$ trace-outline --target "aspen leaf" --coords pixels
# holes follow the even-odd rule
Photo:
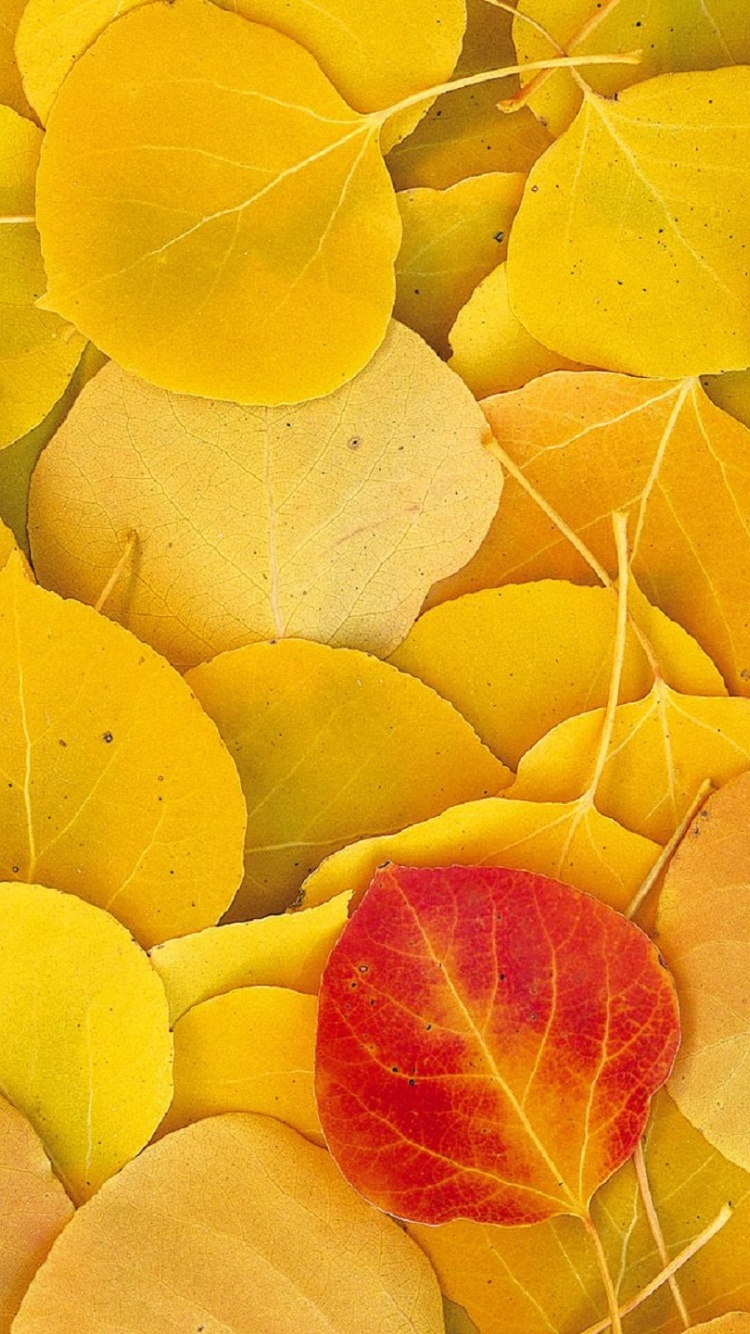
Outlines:
[[[488,746],[511,768],[516,768],[523,754],[551,728],[568,717],[607,704],[617,615],[617,600],[611,591],[550,580],[482,591],[435,607],[422,616],[390,659],[395,666],[425,681],[463,714]],[[722,679],[696,644],[686,666],[681,660],[684,633],[659,613],[662,646],[671,632],[672,639],[659,659],[667,683],[710,688],[705,693],[725,694]],[[627,638],[620,689],[620,701],[631,701],[647,694],[654,678],[643,648],[630,627]],[[699,657],[698,671],[692,674],[693,657]]]
[[[530,335],[512,311],[508,297],[506,263],[501,263],[478,284],[466,303],[459,311],[449,334],[449,341],[452,352],[449,364],[478,398],[518,389],[536,377],[555,370],[583,369],[540,344]]]
[[[684,1046],[670,1088],[680,1108],[722,1153],[746,1169],[750,1169],[750,1137],[748,1133],[747,1108],[750,1085],[747,1054],[750,1047],[750,1010],[748,1006],[748,912],[750,901],[750,832],[747,818],[750,776],[744,773],[710,798],[690,827],[669,869],[659,900],[657,923],[659,938],[677,979],[685,1018]]]
[[[0,520],[0,568],[3,568],[7,563],[12,552],[18,550],[13,532]]]
[[[741,1311],[734,1311],[718,1317],[714,1320],[691,1327],[695,1334],[733,1334],[750,1334],[750,1313]]]
[[[629,906],[660,853],[658,846],[605,818],[591,805],[515,801],[509,798],[490,798],[455,806],[437,816],[396,833],[358,841],[327,857],[306,879],[301,890],[306,912],[328,901],[336,902],[344,888],[362,896],[379,866],[388,861],[411,866],[439,867],[448,865],[495,866],[531,871],[562,880],[623,911]],[[169,994],[169,978],[164,980]]]
[[[592,1248],[577,1220],[563,1217],[526,1229],[457,1222],[436,1228],[412,1226],[409,1230],[430,1257],[445,1292],[468,1310],[481,1334],[579,1334],[585,1330],[606,1328],[607,1306]],[[741,1305],[750,1306],[746,1251],[750,1242],[750,1177],[725,1159],[682,1117],[668,1095],[662,1091],[656,1096],[643,1150],[647,1177],[670,1261],[697,1241],[697,1250],[674,1275],[690,1321],[699,1324]],[[656,1280],[664,1267],[646,1215],[633,1164],[628,1162],[594,1197],[592,1213],[600,1234],[622,1309],[626,1309],[647,1285]],[[679,1334],[685,1327],[666,1281],[624,1318],[626,1334]],[[732,1216],[700,1245],[701,1238],[731,1200]]]
[[[707,376],[702,381],[702,386],[710,399],[722,410],[734,417],[744,425],[750,428],[750,371],[729,372],[718,376]]]
[[[342,893],[306,911],[271,916],[248,922],[226,924],[165,942],[151,950],[151,961],[162,980],[167,996],[172,1024],[194,1006],[215,996],[243,987],[278,987],[311,994],[317,993],[323,968],[332,947],[344,926],[351,897],[350,893]]]
[[[255,986],[231,991],[195,1006],[177,1021],[174,1030],[174,1097],[159,1134],[168,1133],[197,1120],[226,1112],[245,1111],[275,1117],[319,1144],[322,1140],[313,1091],[313,1074],[317,1005],[315,997],[279,987]]]
[[[238,767],[248,803],[244,882],[229,912],[232,919],[261,916],[289,907],[308,873],[328,854],[364,836],[391,832],[463,801],[496,793],[512,779],[509,771],[483,746],[468,723],[445,701],[416,679],[357,651],[330,648],[297,639],[271,644],[255,645],[222,655],[188,673],[187,680],[221,734]]]
[[[44,882],[71,892],[114,912],[146,945],[214,923],[227,907],[241,877],[245,808],[236,771],[215,730],[175,671],[148,648],[89,608],[31,585],[17,554],[0,573],[0,630],[5,648],[0,664],[0,763],[5,779],[0,786],[0,878]]]
[[[27,116],[30,110],[22,86],[20,72],[17,65],[14,48],[17,26],[23,11],[25,0],[0,0],[0,103],[9,106],[22,115]]]
[[[53,1241],[73,1215],[73,1207],[61,1184],[54,1175],[40,1140],[25,1117],[9,1103],[0,1098],[0,1315],[0,1332],[9,1334],[13,1318],[35,1272],[46,1256]]]
[[[750,649],[750,628],[745,612],[750,592],[750,547],[744,517],[750,507],[750,433],[713,405],[694,381],[671,384],[596,372],[545,375],[519,392],[496,397],[483,404],[494,434],[523,476],[563,522],[560,528],[512,477],[507,479],[498,513],[481,548],[463,571],[434,590],[430,598],[441,600],[490,585],[551,576],[589,583],[596,577],[569,540],[570,533],[581,539],[614,578],[617,570],[610,515],[616,509],[629,514],[632,570],[645,596],[696,638],[717,664],[732,691],[746,694]]]
[[[422,335],[443,357],[449,355],[448,335],[458,312],[479,282],[505,257],[510,226],[521,197],[525,177],[520,173],[492,172],[465,179],[444,191],[417,189],[401,192],[397,197],[403,228],[403,239],[396,266],[396,291],[395,316]]]
[[[418,187],[445,189],[466,178],[488,172],[525,172],[550,143],[550,136],[527,108],[512,116],[503,116],[497,108],[499,89],[511,89],[517,87],[518,77],[514,76],[501,84],[480,85],[450,92],[437,99],[409,137],[400,141],[389,153],[387,163],[397,189],[406,190]],[[510,33],[511,17],[485,0],[468,0],[466,33],[455,73],[458,77],[515,64],[517,60]]]
[[[718,786],[750,768],[750,701],[736,698],[706,698],[675,692],[659,679],[645,699],[617,707],[609,751],[597,786],[596,801],[600,810],[629,829],[662,843],[668,840],[689,810],[705,779]],[[512,791],[514,799],[569,802],[582,794],[593,775],[602,732],[603,710],[599,709],[565,720],[523,756]]]
[[[394,192],[377,145],[381,119],[351,111],[308,52],[279,32],[225,12],[204,0],[177,0],[172,4],[141,4],[111,24],[74,65],[50,113],[37,185],[38,218],[49,285],[44,307],[68,316],[109,356],[166,389],[247,403],[286,403],[325,395],[350,379],[368,361],[384,337],[394,298],[393,262],[400,242],[400,222]]]
[[[74,896],[40,886],[8,883],[0,886],[0,1082],[6,1096],[26,1114],[42,1140],[59,1175],[76,1201],[86,1198],[136,1154],[148,1140],[168,1107],[172,1090],[171,1071],[172,1048],[164,989],[148,960],[123,927],[108,914]]]
[[[34,304],[44,291],[45,277],[34,218],[34,187],[42,135],[40,129],[7,106],[0,106],[0,268],[4,274],[3,315],[0,331],[0,448],[9,445],[38,424],[64,392],[83,350],[84,341],[72,326],[53,313],[40,311]]]
[[[431,1269],[420,1249],[390,1220],[368,1206],[342,1179],[327,1154],[287,1127],[266,1117],[237,1113],[208,1119],[168,1136],[147,1150],[77,1213],[28,1291],[13,1334],[99,1334],[109,1324],[125,1334],[140,1334],[145,1328],[214,1329],[236,1334],[261,1327],[276,1334],[351,1334],[442,1334],[440,1295]]]
[[[639,65],[604,65],[587,72],[587,84],[608,98],[632,84],[662,73],[708,69],[734,64],[745,64],[750,60],[750,31],[738,0],[620,0],[614,5],[603,5],[590,0],[519,0],[513,35],[519,63],[559,54],[560,46],[570,55],[640,51]],[[559,135],[572,120],[582,101],[581,89],[566,72],[553,71],[551,77],[538,80],[539,88],[530,95],[529,104],[553,134]],[[555,40],[553,45],[527,18],[535,19]]]
[[[588,91],[574,123],[533,168],[514,225],[508,252],[509,299],[517,316],[535,339],[573,360],[643,376],[668,377],[742,369],[750,363],[750,215],[747,178],[737,166],[750,156],[750,118],[744,110],[750,97],[750,67],[735,67],[704,72],[664,75],[623,91],[615,102]]]
[[[476,550],[494,515],[501,469],[482,446],[489,434],[484,416],[462,383],[413,332],[393,322],[382,348],[354,382],[322,401],[275,409],[253,408],[170,394],[135,378],[111,363],[86,387],[40,461],[32,486],[29,522],[35,565],[44,584],[94,604],[125,556],[125,567],[106,603],[107,612],[183,669],[249,642],[296,635],[387,654],[409,631],[432,581],[463,563]],[[127,557],[128,533],[137,533],[132,558]]]
[[[379,870],[332,952],[321,984],[316,1063],[318,1109],[326,1141],[343,1174],[370,1200],[399,1217],[434,1224],[461,1217],[503,1224],[531,1223],[565,1213],[587,1219],[591,1195],[633,1151],[646,1122],[650,1098],[668,1076],[680,1038],[674,987],[647,935],[594,898],[544,876],[493,868],[411,869],[390,865]]]

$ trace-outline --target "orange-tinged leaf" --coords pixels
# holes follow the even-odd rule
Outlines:
[[[5,648],[0,663],[0,765],[7,781],[0,783],[0,878],[51,884],[111,910],[146,945],[214,923],[228,905],[241,878],[245,807],[236,770],[215,730],[177,673],[151,650],[91,609],[32,585],[19,555],[12,555],[0,576],[0,630]]]
[[[750,363],[750,304],[747,255],[750,248],[750,186],[737,166],[750,156],[750,68],[743,66],[703,72],[663,75],[623,91],[615,102],[588,91],[574,123],[533,168],[514,225],[508,252],[509,297],[516,315],[535,338],[572,360],[644,376],[678,376],[741,369]]]
[[[443,1288],[457,1303],[467,1307],[481,1334],[576,1334],[594,1327],[605,1329],[608,1312],[594,1253],[578,1220],[562,1217],[528,1229],[489,1226],[461,1221],[437,1228],[411,1227],[410,1231],[431,1258]],[[674,1259],[709,1228],[729,1200],[733,1216],[696,1250],[675,1276],[691,1322],[707,1321],[739,1306],[750,1307],[747,1255],[750,1242],[750,1176],[724,1159],[681,1115],[667,1094],[657,1094],[645,1141],[645,1164],[669,1259]],[[633,1165],[628,1162],[594,1197],[592,1213],[601,1237],[622,1308],[627,1307],[664,1268],[648,1222]],[[680,1334],[685,1327],[666,1282],[622,1320],[625,1334]]]
[[[472,728],[449,704],[418,680],[358,651],[330,648],[297,639],[237,649],[191,671],[186,679],[217,726],[237,764],[248,804],[244,883],[228,914],[234,920],[283,910],[293,902],[306,875],[329,853],[364,836],[391,832],[464,801],[498,792],[512,780],[509,771],[482,745]]]
[[[750,768],[750,700],[735,698],[708,698],[676,692],[659,679],[645,699],[617,707],[609,751],[598,782],[595,802],[600,810],[629,829],[662,843],[669,839],[691,807],[706,779],[718,786]],[[582,795],[595,772],[602,731],[603,710],[594,710],[561,723],[522,757],[512,792],[514,798],[537,801],[570,801]]]
[[[248,403],[285,403],[325,395],[350,379],[373,355],[385,333],[394,298],[393,267],[401,230],[395,195],[377,144],[381,120],[352,112],[308,52],[281,33],[225,12],[204,0],[138,5],[109,26],[76,63],[53,105],[43,149],[37,188],[38,217],[49,284],[44,307],[68,315],[108,356],[167,389]]]
[[[277,987],[258,986],[234,990],[195,1006],[179,1019],[174,1029],[174,1097],[159,1134],[168,1133],[202,1118],[233,1111],[254,1112],[276,1118],[321,1144],[322,1140],[313,1089],[313,1073],[317,1007],[316,997]]]
[[[259,1328],[281,1334],[417,1334],[442,1334],[440,1295],[430,1265],[417,1247],[394,1223],[365,1204],[342,1179],[327,1154],[287,1127],[266,1117],[237,1113],[205,1120],[162,1139],[147,1150],[77,1213],[28,1291],[13,1334],[100,1334],[109,1324],[125,1334],[143,1334],[144,1329],[205,1329],[240,1334]]]
[[[549,580],[486,590],[439,605],[422,616],[389,660],[402,670],[420,678],[455,705],[489,747],[513,769],[526,751],[555,725],[568,717],[607,704],[617,617],[617,598],[611,590],[578,586],[562,581]],[[661,671],[668,683],[724,695],[724,684],[709,658],[661,613],[655,611],[651,634],[658,642]],[[653,671],[632,627],[628,628],[619,697],[622,702],[635,700],[647,694],[653,682]]]
[[[515,316],[508,299],[507,265],[503,262],[481,281],[459,312],[449,333],[449,341],[452,352],[449,364],[479,398],[518,389],[536,377],[555,370],[577,370],[579,366],[547,348],[533,338]]]
[[[498,514],[482,547],[465,569],[432,593],[441,600],[482,587],[550,576],[591,583],[596,577],[568,538],[571,533],[584,543],[614,578],[617,568],[610,516],[614,509],[629,514],[632,570],[645,596],[688,630],[712,656],[733,692],[747,693],[746,669],[750,666],[750,632],[745,611],[750,592],[750,546],[743,516],[750,508],[750,433],[713,405],[694,381],[671,384],[597,372],[546,375],[519,392],[495,397],[484,404],[493,432],[516,467],[562,521],[555,523],[513,477],[506,480]]]
[[[647,935],[597,900],[557,881],[523,872],[484,868],[412,869],[390,865],[379,871],[331,954],[321,985],[316,1064],[318,1109],[327,1144],[344,1175],[371,1201],[399,1217],[434,1224],[461,1217],[503,1224],[529,1223],[568,1213],[586,1220],[592,1193],[631,1155],[646,1123],[650,1099],[669,1074],[680,1037],[675,989]]]
[[[746,1060],[750,1044],[750,1017],[747,1010],[748,926],[750,907],[750,832],[747,819],[750,775],[744,774],[710,797],[686,834],[669,869],[659,900],[657,926],[660,943],[676,975],[685,1017],[684,1045],[669,1088],[683,1112],[723,1154],[749,1171],[750,1155],[747,1108],[750,1085]]]
[[[413,189],[397,195],[403,227],[402,243],[396,265],[396,291],[395,316],[417,331],[444,357],[449,353],[448,336],[457,314],[475,288],[505,256],[511,223],[520,201],[525,177],[520,173],[491,172],[462,180],[447,190]]]
[[[0,887],[0,1083],[6,1096],[26,1114],[42,1140],[60,1176],[75,1200],[87,1198],[137,1153],[149,1139],[170,1103],[172,1046],[164,987],[141,950],[115,918],[75,896],[37,885],[7,883]]]
[[[440,97],[410,136],[396,145],[389,154],[387,162],[396,187],[400,190],[422,187],[445,189],[468,177],[487,172],[525,172],[550,143],[550,137],[529,110],[523,109],[515,116],[504,116],[498,111],[497,102],[501,91],[507,91],[517,86],[517,77],[499,84],[494,83],[465,88]],[[491,68],[505,67],[517,63],[510,32],[511,17],[485,0],[468,0],[466,34],[456,70],[456,76],[470,75]]]
[[[39,579],[62,593],[96,604],[117,566],[122,570],[106,601],[105,610],[183,669],[249,642],[293,635],[388,654],[407,634],[433,581],[464,563],[478,547],[494,515],[501,468],[482,446],[490,435],[483,414],[464,385],[416,334],[394,322],[376,356],[353,382],[325,399],[291,408],[254,408],[171,394],[141,381],[111,363],[86,387],[38,465],[31,488],[29,526]],[[128,557],[128,534],[136,534]]]
[[[172,1024],[194,1006],[215,996],[244,987],[278,987],[311,994],[317,993],[323,969],[331,949],[346,922],[351,894],[344,892],[317,906],[304,911],[267,917],[248,922],[226,924],[165,942],[151,950],[151,960],[165,987]]]
[[[306,911],[339,897],[344,887],[361,897],[379,866],[388,860],[404,865],[434,867],[459,864],[517,868],[556,878],[597,897],[623,912],[631,903],[659,854],[659,847],[601,815],[591,804],[526,802],[503,798],[489,798],[452,807],[431,819],[404,829],[399,833],[360,840],[327,857],[306,879],[301,890]]]
[[[0,106],[0,268],[3,273],[3,318],[0,327],[0,447],[7,446],[39,424],[64,391],[82,354],[84,341],[74,328],[54,313],[40,311],[35,303],[45,290],[45,276],[35,222],[34,189],[42,136],[38,127],[6,106]]]
[[[750,61],[750,33],[743,10],[736,0],[618,0],[612,5],[586,0],[519,0],[513,32],[519,63],[559,54],[560,45],[570,55],[640,51],[641,59],[637,65],[606,64],[587,71],[587,82],[597,91],[609,97],[633,83],[667,72],[707,69]],[[528,103],[554,135],[563,132],[581,104],[581,89],[566,72],[556,72],[542,80]],[[556,40],[554,45],[521,15],[534,19]]]
[[[35,1272],[46,1256],[53,1241],[73,1215],[73,1207],[61,1184],[55,1176],[40,1141],[26,1118],[4,1099],[0,1099],[0,1332],[9,1334],[13,1318]]]

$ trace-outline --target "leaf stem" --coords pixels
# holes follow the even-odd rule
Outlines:
[[[601,736],[593,775],[585,796],[592,805],[609,755],[619,699],[627,638],[628,620],[628,580],[629,576],[627,530],[627,515],[616,510],[611,516],[618,561],[618,598],[616,632],[608,697],[602,724]]]
[[[533,25],[550,43],[553,48],[561,54],[569,53],[588,37],[622,0],[605,0],[604,4],[592,14],[575,34],[568,41],[565,47],[560,46],[554,37],[539,24],[530,20]],[[539,72],[513,96],[499,103],[499,109],[505,112],[513,112],[528,104],[529,100],[550,79],[552,71],[548,69]],[[489,3],[497,4],[499,0],[489,0]],[[516,14],[519,19],[527,17],[521,14]]]
[[[650,1186],[643,1147],[643,1138],[638,1143],[634,1155],[634,1164],[639,1191],[651,1232],[659,1253],[663,1266],[669,1266],[669,1256]],[[691,1321],[675,1275],[671,1273],[667,1281],[684,1328],[689,1329]]]
[[[612,1334],[622,1334],[622,1326],[617,1296],[601,1238],[591,1216],[587,1214],[582,1220],[592,1243],[606,1296],[609,1312],[609,1319],[606,1323],[611,1326]]]
[[[624,912],[624,916],[629,919],[634,918],[663,872],[670,862],[678,846],[695,816],[707,797],[713,789],[713,784],[710,779],[706,779],[699,788],[685,814],[644,879],[628,907]]]
[[[390,118],[422,102],[431,101],[444,94],[502,79],[527,70],[544,70],[575,67],[582,65],[621,64],[638,65],[643,57],[639,50],[619,55],[600,55],[573,57],[557,57],[546,60],[513,65],[465,76],[459,79],[436,85],[406,97],[390,107],[372,113],[366,118],[373,124],[382,125]]]
[[[137,533],[130,529],[126,535],[126,546],[118,562],[94,605],[94,611],[101,612],[112,593],[116,585],[123,573],[127,564],[133,553],[137,539]]]
[[[660,1272],[656,1277],[618,1310],[618,1316],[620,1320],[629,1314],[649,1298],[675,1274],[717,1234],[731,1218],[733,1211],[729,1204],[723,1206],[714,1220],[666,1266]],[[616,1333],[618,1327],[609,1317],[587,1328],[582,1334],[601,1334],[611,1326]]]

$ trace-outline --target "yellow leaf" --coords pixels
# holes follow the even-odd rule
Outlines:
[[[443,357],[449,355],[448,335],[457,314],[477,285],[505,256],[511,222],[520,201],[525,177],[521,174],[492,172],[463,180],[446,190],[414,189],[397,195],[403,227],[402,243],[396,266],[396,293],[395,316],[422,335]]]
[[[194,1006],[213,997],[244,987],[269,987],[290,988],[297,992],[316,994],[328,955],[346,923],[351,894],[343,893],[310,910],[261,918],[250,922],[230,923],[165,942],[151,950],[151,960],[164,985],[170,1009],[170,1023],[174,1022]]]
[[[30,109],[22,88],[21,78],[15,56],[14,45],[18,23],[24,8],[25,0],[0,0],[0,103],[9,106],[22,115],[29,115]]]
[[[750,428],[750,371],[729,372],[718,376],[707,376],[702,381],[702,386],[709,397],[719,408],[733,416],[745,426]]]
[[[463,1221],[432,1228],[412,1226],[408,1229],[431,1258],[445,1293],[467,1309],[481,1334],[572,1334],[606,1327],[607,1307],[593,1248],[578,1220],[566,1217],[529,1228],[488,1226]],[[681,1115],[665,1092],[656,1096],[645,1144],[646,1170],[669,1258],[674,1259],[710,1226],[730,1200],[734,1213],[677,1272],[676,1281],[690,1320],[699,1322],[750,1302],[747,1256],[750,1245],[750,1176],[722,1158]],[[646,1214],[631,1160],[594,1197],[592,1213],[600,1233],[622,1310],[664,1269]],[[679,1334],[685,1328],[666,1281],[623,1320],[626,1334]]]
[[[391,832],[464,801],[497,792],[511,780],[508,770],[485,749],[467,722],[446,702],[417,680],[355,650],[333,649],[298,639],[237,649],[191,671],[186,680],[216,724],[238,766],[248,804],[244,883],[230,910],[230,918],[256,917],[288,907],[306,875],[329,853],[364,836]]]
[[[164,988],[146,957],[115,918],[74,896],[36,885],[8,884],[0,885],[0,1082],[6,1096],[25,1113],[41,1138],[63,1182],[76,1201],[89,1197],[143,1147],[157,1126],[170,1102],[172,1047]]]
[[[9,1334],[14,1316],[34,1274],[46,1256],[52,1243],[73,1215],[73,1206],[52,1170],[41,1143],[26,1118],[4,1099],[0,1099],[0,1206],[2,1217],[0,1224],[0,1333]]]
[[[364,839],[328,857],[307,879],[302,888],[304,908],[332,900],[345,889],[363,894],[379,865],[388,860],[406,866],[486,865],[528,870],[557,879],[591,894],[623,912],[629,906],[660,853],[656,844],[624,829],[589,805],[584,808],[578,803],[541,803],[489,798],[452,807],[436,817],[392,835]]]
[[[629,829],[664,844],[688,812],[702,784],[709,778],[717,787],[750,767],[750,700],[734,698],[708,698],[678,693],[658,679],[646,699],[617,707],[609,751],[597,786],[596,801],[599,810]],[[515,799],[538,801],[570,801],[581,796],[594,774],[602,730],[603,710],[599,709],[566,720],[545,736],[522,758],[512,792]]]
[[[525,172],[550,143],[550,137],[528,109],[523,109],[513,116],[504,116],[497,110],[499,92],[516,86],[518,80],[514,77],[499,87],[495,84],[470,87],[440,97],[410,136],[396,145],[388,155],[388,165],[397,190],[419,187],[445,189],[468,177],[487,172]],[[485,0],[468,0],[466,36],[456,70],[456,76],[470,75],[489,68],[509,66],[517,63],[510,32],[511,17]]]
[[[63,393],[85,346],[79,333],[55,314],[39,310],[34,304],[45,290],[45,277],[34,218],[34,187],[42,135],[38,127],[5,106],[0,106],[0,267],[3,273],[3,316],[0,331],[0,448],[9,445],[37,425]]]
[[[452,354],[448,363],[479,398],[520,388],[535,377],[556,370],[574,370],[583,368],[538,343],[526,330],[512,311],[508,299],[506,263],[502,263],[480,282],[458,314],[448,336]]]
[[[691,1327],[695,1334],[750,1334],[750,1313],[741,1311],[734,1311],[718,1317],[714,1320]]]
[[[92,610],[34,586],[26,579],[20,557],[13,555],[0,575],[0,632],[5,648],[0,660],[0,769],[0,878],[53,884],[112,911],[147,945],[214,923],[228,905],[240,879],[245,810],[237,773],[216,732],[176,672],[142,643]]]
[[[110,25],[76,63],[52,106],[38,180],[38,215],[49,285],[44,307],[69,316],[108,356],[167,389],[244,402],[285,403],[329,394],[362,368],[383,339],[394,300],[393,264],[400,240],[400,220],[392,186],[379,152],[380,117],[363,117],[349,108],[306,50],[285,36],[199,0],[137,6]]]
[[[18,550],[17,544],[13,532],[0,520],[0,568],[3,568],[7,563],[12,552]]]
[[[174,1098],[159,1133],[168,1133],[199,1119],[231,1111],[254,1112],[276,1118],[318,1143],[323,1142],[312,1088],[318,1003],[315,997],[279,987],[254,986],[229,992],[195,1006],[179,1019],[174,1029]]]
[[[398,668],[418,677],[457,707],[485,743],[514,770],[525,751],[564,718],[607,704],[617,617],[617,599],[614,591],[549,580],[481,591],[437,606],[422,616],[389,660]],[[650,639],[657,639],[661,671],[668,683],[708,694],[725,694],[724,684],[712,663],[679,627],[651,607]],[[654,677],[644,650],[631,626],[628,631],[619,700],[633,701],[648,693]]]
[[[584,0],[519,0],[513,32],[519,63],[559,54],[558,45],[571,55],[639,51],[642,57],[638,65],[604,65],[587,72],[587,81],[597,92],[610,97],[631,84],[671,71],[692,71],[748,62],[750,58],[750,33],[746,13],[736,0],[619,0],[615,5]],[[567,74],[554,72],[550,77],[538,80],[539,87],[530,98],[529,104],[553,134],[558,135],[570,124],[582,100],[580,86]],[[533,17],[556,41],[551,44],[537,28],[520,16]]]
[[[610,517],[613,509],[628,512],[633,573],[647,598],[696,638],[717,664],[732,692],[749,692],[750,630],[746,609],[750,593],[750,540],[743,516],[750,510],[750,433],[710,403],[696,382],[664,383],[596,372],[545,375],[519,392],[495,397],[484,404],[492,430],[515,469],[549,508],[546,513],[515,477],[507,478],[498,513],[481,548],[464,570],[432,591],[431,600],[440,601],[483,587],[550,576],[588,583],[597,579],[570,539],[582,542],[614,578],[617,569]]]
[[[95,604],[119,564],[122,572],[105,604],[107,612],[183,668],[252,641],[295,635],[388,654],[408,631],[434,578],[462,564],[475,551],[494,514],[501,469],[482,446],[489,434],[485,418],[468,391],[416,334],[393,322],[381,350],[353,382],[327,399],[290,408],[260,409],[172,395],[134,378],[111,362],[83,392],[36,469],[30,502],[30,532],[39,578],[59,591]],[[129,557],[128,533],[138,534]]]
[[[327,1154],[287,1127],[265,1117],[236,1113],[206,1120],[170,1135],[148,1149],[77,1214],[29,1290],[13,1334],[99,1334],[108,1325],[125,1334],[144,1334],[144,1330],[199,1329],[235,1334],[254,1330],[281,1334],[442,1334],[442,1311],[438,1287],[426,1258],[395,1223],[366,1204],[344,1181]]]
[[[750,832],[747,821],[750,775],[744,773],[710,798],[684,838],[671,865],[659,899],[657,925],[659,941],[678,984],[683,1022],[683,1041],[669,1088],[683,1112],[726,1156],[750,1170],[750,1140],[747,1113],[750,1085],[746,1057],[750,1042],[750,1020],[747,1009],[748,942],[748,902],[750,898]]]
[[[588,91],[574,123],[533,168],[514,226],[508,253],[509,299],[517,316],[535,338],[570,359],[644,376],[678,376],[741,369],[750,364],[750,301],[748,297],[747,254],[750,244],[750,185],[741,165],[750,158],[750,119],[744,109],[750,98],[750,67],[661,76],[624,91],[615,102]]]

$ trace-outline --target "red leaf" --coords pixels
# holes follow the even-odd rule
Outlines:
[[[586,1216],[592,1193],[633,1151],[647,1119],[650,1098],[669,1075],[679,1041],[677,1002],[672,981],[646,934],[595,898],[538,874],[493,868],[410,869],[389,865],[377,873],[329,958],[321,989],[316,1078],[320,1117],[329,1147],[343,1174],[370,1201],[401,1218],[435,1224],[461,1217],[502,1224],[528,1223],[564,1213]]]

